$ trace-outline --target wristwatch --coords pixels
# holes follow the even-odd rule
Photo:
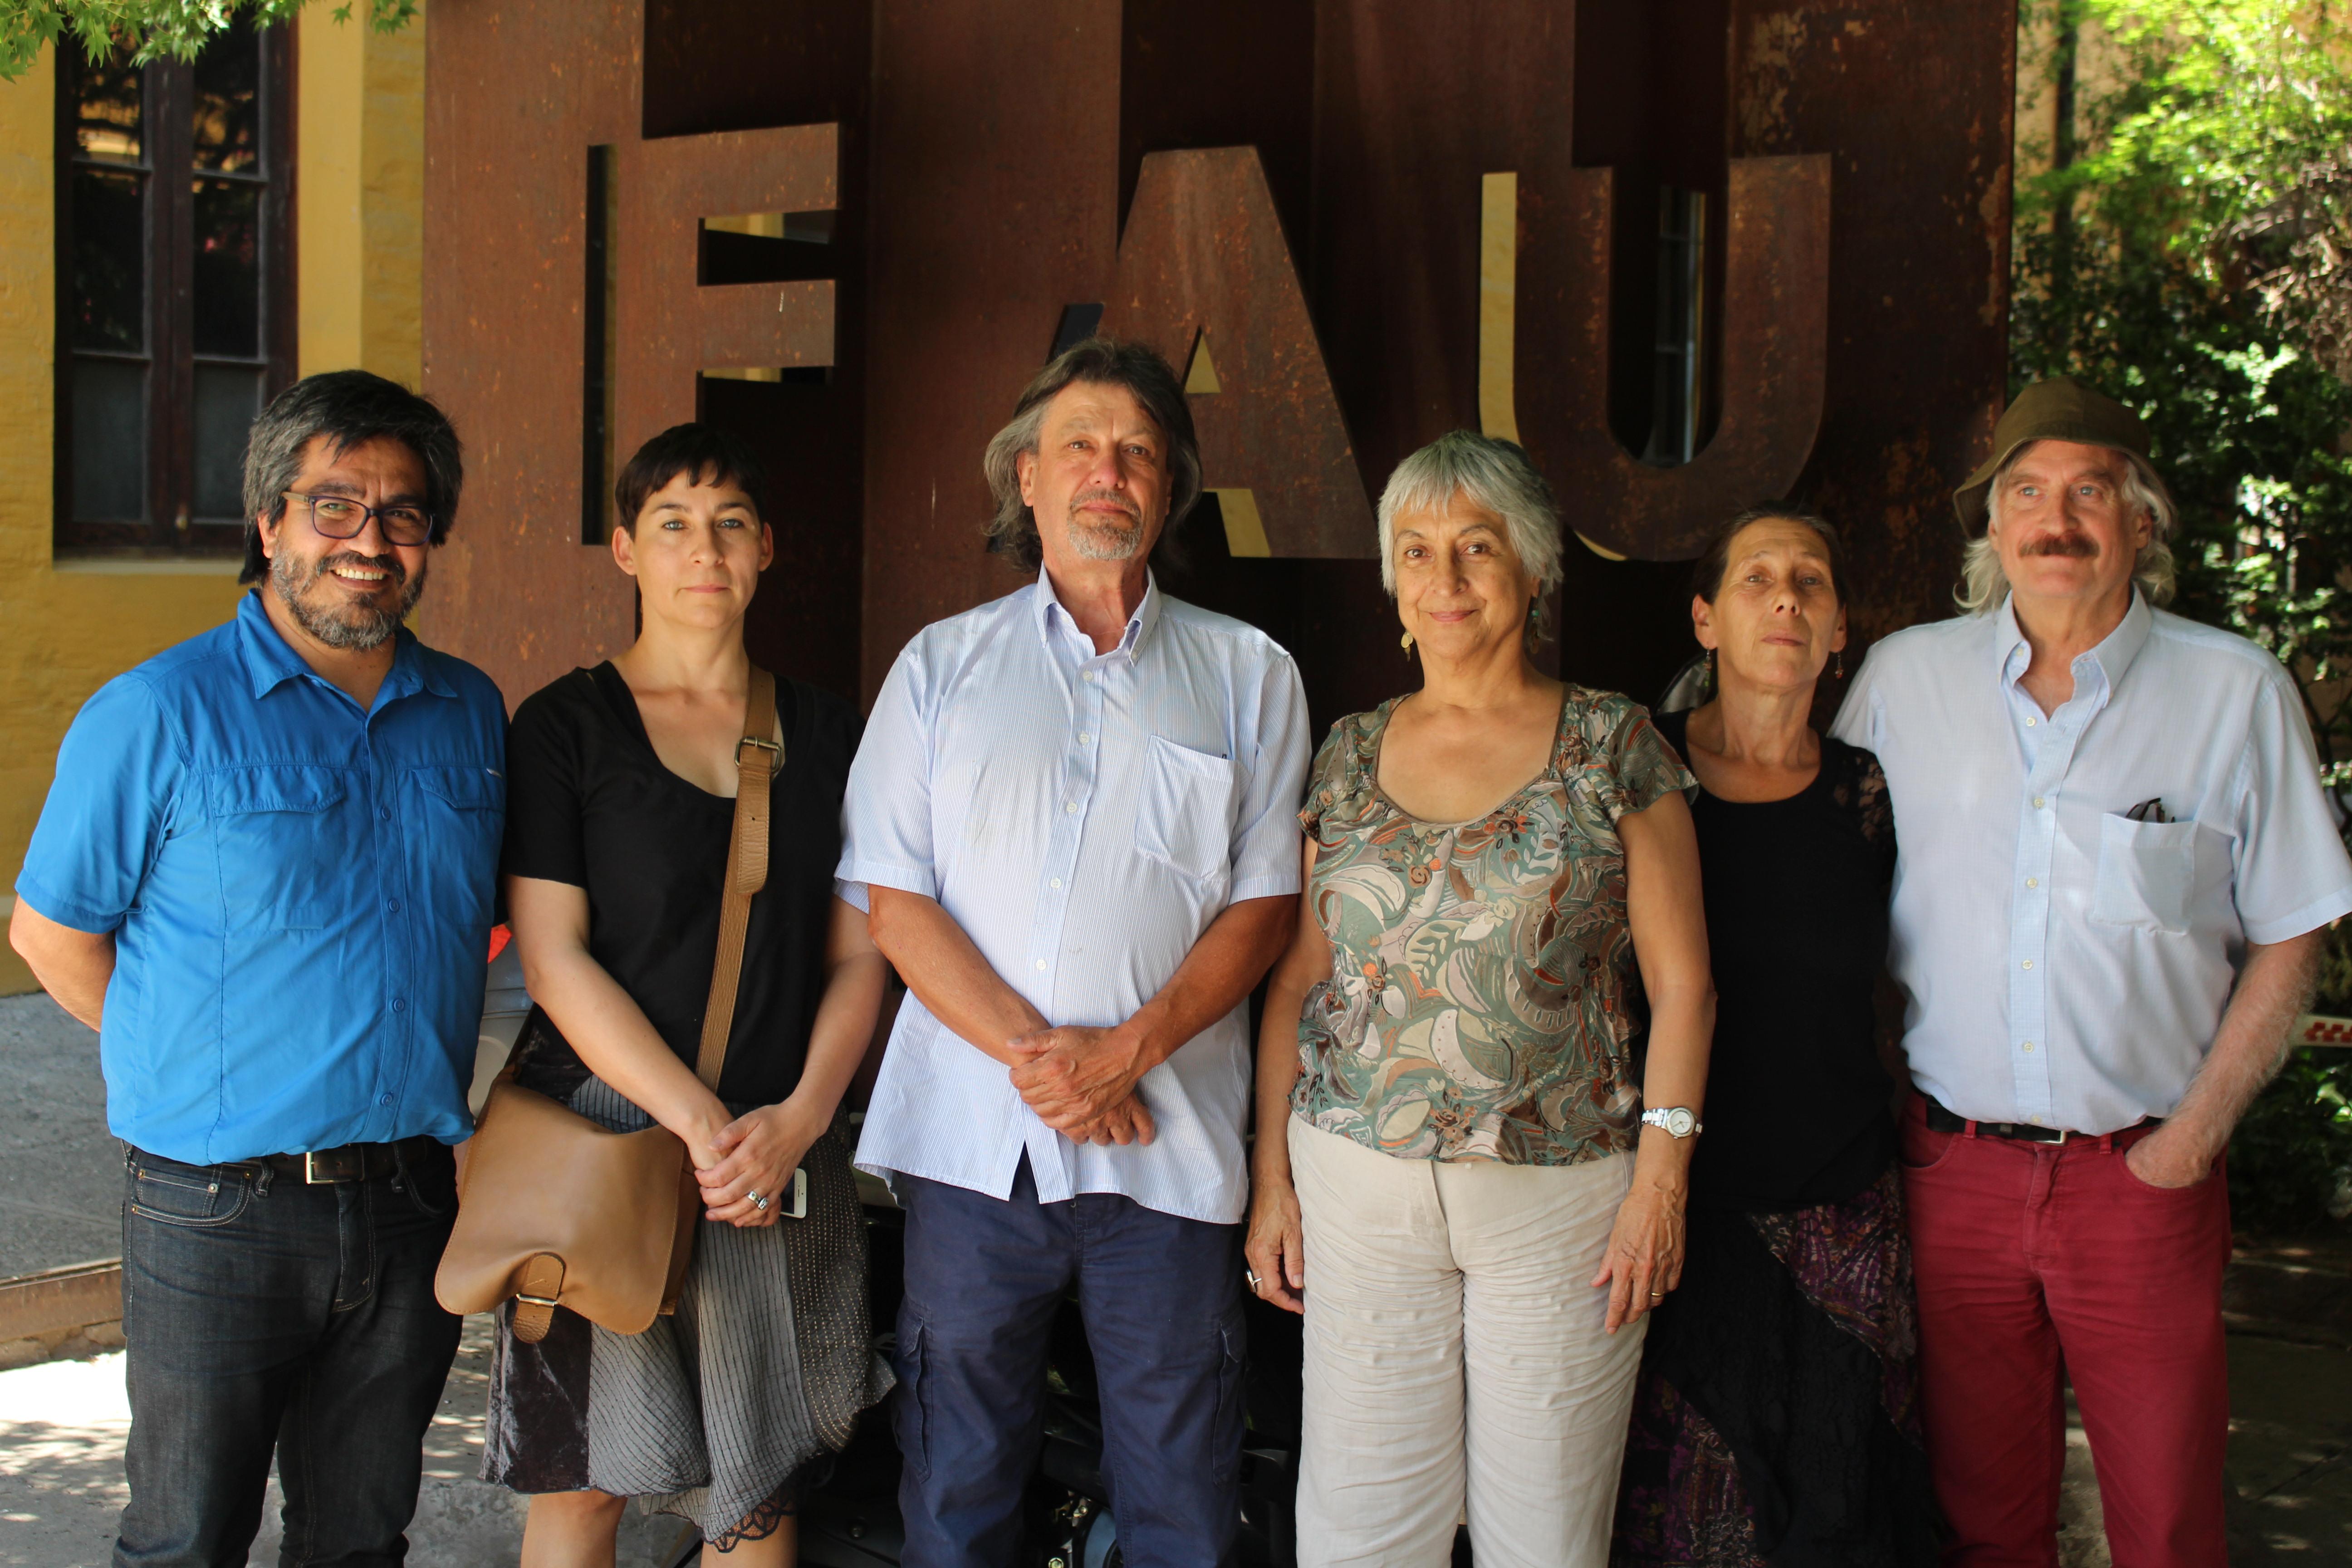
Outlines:
[[[1685,1107],[1674,1107],[1646,1110],[1640,1119],[1642,1125],[1658,1127],[1677,1140],[1688,1137],[1703,1131],[1703,1127],[1692,1110]]]

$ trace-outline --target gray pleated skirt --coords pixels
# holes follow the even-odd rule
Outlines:
[[[857,1414],[887,1394],[893,1375],[872,1349],[866,1290],[865,1231],[845,1135],[837,1125],[807,1152],[808,1215],[756,1230],[702,1221],[677,1310],[637,1336],[614,1334],[560,1308],[548,1335],[535,1345],[515,1340],[508,1304],[494,1347],[482,1478],[525,1494],[593,1489],[694,1521],[707,1540],[723,1546],[772,1534],[848,1440]],[[638,1131],[651,1119],[593,1077],[570,1096],[570,1108],[615,1131]]]

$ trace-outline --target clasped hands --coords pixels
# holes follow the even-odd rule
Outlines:
[[[687,1141],[708,1219],[746,1228],[772,1226],[790,1206],[793,1174],[814,1142],[826,1131],[827,1121],[789,1097],[782,1102],[759,1107],[704,1135],[688,1136]],[[752,1200],[753,1192],[765,1201],[764,1205]]]
[[[1150,1065],[1141,1033],[1130,1024],[1109,1028],[1078,1026],[1050,1027],[1013,1038],[1007,1045],[1020,1059],[1010,1068],[1011,1080],[1031,1110],[1045,1123],[1074,1141],[1101,1145],[1152,1142],[1156,1128],[1135,1087]]]

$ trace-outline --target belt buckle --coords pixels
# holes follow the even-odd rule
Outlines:
[[[308,1151],[303,1155],[305,1181],[307,1184],[335,1184],[354,1179],[353,1158],[348,1150]],[[331,1156],[325,1164],[321,1163],[321,1154]],[[359,1163],[363,1165],[363,1156]]]

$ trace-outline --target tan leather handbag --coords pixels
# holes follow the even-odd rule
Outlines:
[[[457,1220],[436,1277],[436,1297],[446,1310],[460,1314],[489,1310],[514,1298],[513,1333],[525,1343],[542,1339],[559,1304],[614,1332],[635,1335],[676,1306],[702,1207],[699,1187],[683,1141],[660,1126],[619,1134],[516,1082],[519,1048],[495,1081],[467,1151]],[[698,1077],[716,1092],[731,1031],[751,901],[767,880],[771,784],[782,758],[776,738],[774,679],[754,666],[737,761],[739,778],[716,960],[698,1047]]]

